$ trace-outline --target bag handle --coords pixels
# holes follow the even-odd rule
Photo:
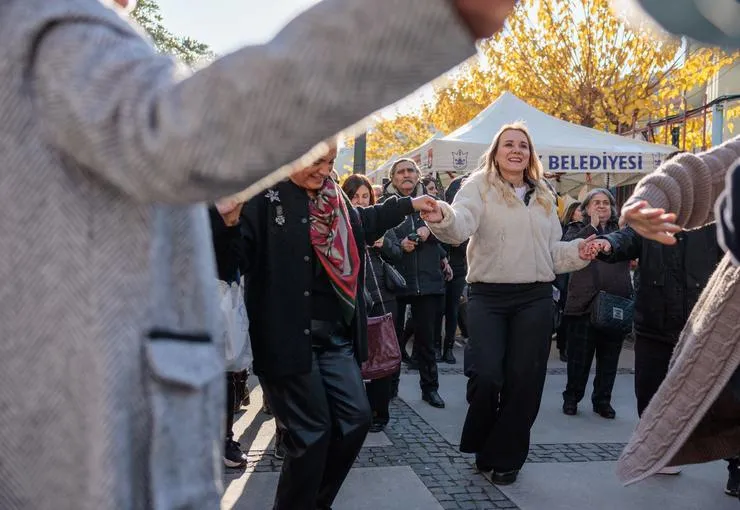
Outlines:
[[[369,267],[375,284],[379,294],[381,297],[380,301],[384,316],[388,313],[384,304],[382,297],[382,294],[378,282],[369,254],[369,247],[366,246],[365,254],[366,260],[366,267]]]

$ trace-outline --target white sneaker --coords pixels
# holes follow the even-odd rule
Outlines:
[[[657,472],[657,474],[666,475],[678,475],[682,472],[682,468],[677,466],[673,466],[671,467],[666,467]]]

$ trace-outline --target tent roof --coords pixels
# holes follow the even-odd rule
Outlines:
[[[520,120],[525,122],[532,136],[536,148],[541,152],[545,149],[568,149],[631,153],[666,153],[675,151],[676,147],[643,141],[604,132],[572,123],[549,115],[535,108],[511,93],[505,92],[497,99],[469,122],[440,140],[483,144],[488,145],[502,125]]]

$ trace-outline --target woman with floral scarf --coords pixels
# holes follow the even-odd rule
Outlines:
[[[329,509],[363,443],[370,424],[371,414],[360,372],[360,364],[367,356],[366,323],[364,250],[415,210],[431,210],[435,202],[429,197],[393,199],[372,207],[355,209],[335,182],[329,178],[336,150],[332,150],[310,166],[245,204],[242,216],[242,229],[247,242],[246,273],[249,278],[247,298],[255,373],[259,376],[275,416],[285,425],[284,442],[286,453],[277,491],[274,509]]]

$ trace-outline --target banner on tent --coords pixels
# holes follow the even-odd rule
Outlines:
[[[554,173],[649,173],[656,169],[665,158],[667,154],[657,153],[639,153],[601,152],[545,149],[539,156],[545,172]],[[422,170],[426,171],[459,172],[470,172],[478,168],[483,153],[479,146],[470,146],[460,147],[455,150],[435,151],[430,147],[417,151],[412,152],[409,157],[417,162]]]

